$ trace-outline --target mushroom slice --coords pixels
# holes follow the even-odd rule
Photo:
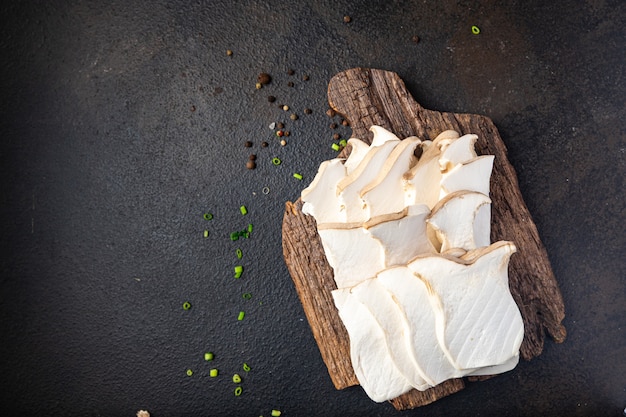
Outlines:
[[[363,159],[367,153],[370,147],[368,144],[359,139],[355,138],[350,138],[346,143],[351,147],[350,154],[346,160],[344,165],[346,169],[346,173],[349,174],[356,168]]]
[[[393,150],[400,142],[399,140],[392,140],[386,142],[379,146],[370,148],[367,154],[357,167],[348,175],[338,182],[336,189],[336,193],[344,209],[346,222],[362,222],[368,220],[369,216],[369,211],[360,195],[361,189],[375,178],[380,171],[385,161]]]
[[[372,218],[364,226],[373,237],[379,241],[384,249],[385,266],[388,267],[395,265],[405,264],[416,256],[421,253],[432,253],[436,251],[432,245],[427,235],[426,218],[430,215],[430,211],[427,206],[423,205],[414,205],[407,208],[402,212],[402,217],[398,218],[392,215],[386,215]]]
[[[442,171],[446,171],[450,166],[454,166],[460,163],[463,163],[477,157],[474,147],[478,136],[474,134],[469,134],[459,137],[455,140],[442,143],[441,150],[440,166]]]
[[[379,241],[375,239],[363,227],[348,227],[340,228],[341,224],[322,224],[317,227],[328,263],[333,269],[335,282],[338,288],[350,287],[372,277],[379,271],[384,269],[384,251]]]
[[[443,173],[441,183],[441,198],[450,193],[463,190],[480,192],[488,196],[490,189],[490,180],[494,159],[494,155],[483,155],[456,165],[449,171]]]
[[[382,271],[377,275],[376,279],[390,294],[400,308],[402,321],[406,330],[412,355],[418,368],[428,382],[433,386],[451,378],[460,377],[464,374],[461,370],[455,368],[440,345],[436,333],[436,316],[435,309],[442,309],[436,294],[429,294],[432,289],[406,266],[397,266]]]
[[[398,369],[405,377],[412,387],[422,391],[432,386],[432,381],[426,381],[420,367],[416,362],[411,348],[407,330],[403,320],[400,307],[388,291],[375,279],[369,279],[354,287],[351,292],[369,311],[384,332],[388,353]]]
[[[388,213],[393,213],[401,211],[404,207],[404,188],[402,180],[403,174],[409,170],[416,160],[414,153],[416,147],[421,141],[416,137],[410,137],[401,141],[393,150],[382,165],[376,177],[360,190],[360,195],[365,203],[369,213],[368,218],[370,218]]]
[[[510,257],[517,249],[511,242],[502,241],[477,250],[467,258],[471,261],[440,255],[428,255],[415,258],[408,266],[415,274],[419,275],[430,288],[429,296],[433,302],[442,304],[440,309],[435,309],[437,338],[441,347],[457,369],[470,369],[503,364],[518,354],[524,333],[522,317],[516,304],[509,291],[507,270]]]
[[[502,364],[478,368],[477,369],[466,374],[468,376],[473,376],[494,375],[499,374],[510,371],[516,367],[519,362],[519,355],[517,355],[512,357],[508,360]]]
[[[387,347],[386,340],[383,329],[378,325],[368,309],[354,296],[350,293],[350,288],[332,290],[332,295],[340,317],[348,333],[350,341],[350,353],[352,366],[361,386],[373,401],[380,402],[394,398],[410,390],[411,386],[403,375],[397,368],[390,356]]]
[[[483,242],[489,239],[490,230],[475,230],[474,223],[478,210],[482,205],[489,204],[491,201],[487,196],[481,193],[469,191],[458,191],[448,195],[438,202],[426,222],[436,230],[437,235],[441,242],[441,247],[440,252],[444,252],[452,248],[461,248],[467,250],[475,249],[477,246],[476,242]]]
[[[345,177],[345,169],[341,159],[334,159],[322,162],[314,179],[309,186],[301,192],[301,198],[304,203],[302,209],[303,213],[311,215],[315,218],[318,223],[341,222],[344,218],[343,214],[340,208],[340,203],[335,190],[339,181]]]

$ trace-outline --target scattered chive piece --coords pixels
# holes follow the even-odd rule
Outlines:
[[[339,145],[345,147],[347,145],[347,141],[344,139],[343,139],[339,141]]]
[[[238,317],[237,321],[242,321],[244,319],[245,313],[244,311],[240,311]]]
[[[218,375],[218,369],[214,368],[212,369],[211,369],[209,374],[211,378],[212,377],[217,377]]]
[[[476,35],[480,34],[480,29],[479,27],[474,25],[474,26],[471,27],[471,30],[474,35]]]
[[[204,238],[208,238],[209,234],[209,231],[208,230],[204,230],[203,234]]]
[[[238,259],[242,259],[243,254],[242,250],[238,248],[237,250],[236,248],[236,254]]]
[[[238,265],[234,267],[235,274],[234,277],[236,278],[240,278],[243,272],[243,266],[239,265]]]
[[[282,161],[277,157],[275,157],[272,159],[272,163],[275,165],[280,165]]]
[[[234,241],[238,240],[239,236],[238,232],[232,232],[230,235],[231,240]]]
[[[246,299],[250,299],[252,298],[252,294],[250,293],[244,293],[242,296],[242,298]]]
[[[331,147],[334,151],[338,151],[340,150],[340,146],[336,143],[333,143],[331,146]]]
[[[271,412],[271,416],[274,417],[278,417],[282,414],[281,411],[277,410],[272,410]]]
[[[246,363],[243,363],[243,369],[245,372],[249,372],[251,370],[250,366]]]
[[[248,225],[247,229],[248,233],[252,233],[253,229],[253,225],[252,224],[248,224]]]
[[[205,361],[209,361],[213,360],[214,356],[215,355],[211,352],[206,352],[204,355],[204,357]]]
[[[242,215],[246,215],[248,213],[247,209],[245,205],[243,205],[240,207],[240,211]]]
[[[235,388],[234,393],[235,396],[239,396],[241,395],[243,390],[241,386],[239,386]]]
[[[193,371],[191,369],[187,369],[186,373],[187,375],[187,376],[191,377],[193,375]]]
[[[187,301],[183,303],[183,309],[185,310],[189,310],[191,307],[191,303],[190,303]]]
[[[213,218],[213,214],[208,212],[203,215],[203,216],[205,220],[212,220]]]
[[[233,382],[236,384],[242,383],[241,382],[242,380],[239,374],[235,373],[232,378]]]
[[[302,180],[303,178],[303,176],[302,175],[298,173],[294,173],[293,176],[295,178],[299,180]]]

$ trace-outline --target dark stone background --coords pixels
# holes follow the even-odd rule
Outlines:
[[[15,1],[1,6],[0,208],[2,213],[0,280],[1,415],[132,416],[141,408],[155,416],[267,416],[274,407],[286,416],[452,416],[617,416],[626,406],[626,296],[624,204],[626,3],[617,0],[561,1],[287,1],[77,1]],[[560,346],[548,339],[542,356],[490,381],[471,384],[464,391],[421,409],[398,413],[388,404],[373,404],[358,387],[336,392],[329,379],[282,258],[281,225],[284,201],[296,199],[321,162],[334,156],[326,96],[327,83],[336,72],[358,66],[397,71],[419,103],[429,109],[483,114],[492,118],[506,143],[524,195],[546,247],[566,303],[568,339]],[[282,120],[292,134],[283,148],[267,125]],[[255,225],[251,239],[231,243],[229,233],[250,224]],[[244,276],[237,281],[232,277],[238,247],[243,250]],[[231,377],[236,371],[243,375],[243,396],[234,397]],[[274,82],[259,91],[254,88],[260,71],[271,73]],[[301,117],[294,122],[277,104],[287,104]],[[250,152],[258,156],[256,171],[244,168]],[[203,362],[204,351],[215,352],[214,364]],[[207,376],[212,365],[222,372],[215,380]],[[269,163],[274,155],[284,160],[279,167]],[[202,220],[205,211],[214,213],[214,221]],[[243,203],[250,211],[245,218],[238,211]],[[253,368],[248,374],[240,370],[243,361]],[[194,305],[188,312],[181,308],[186,299]],[[471,25],[479,25],[481,34],[472,36]],[[236,321],[239,310],[247,312],[243,322]],[[304,175],[302,183],[292,177],[294,171]]]

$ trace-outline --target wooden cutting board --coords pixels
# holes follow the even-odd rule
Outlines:
[[[545,249],[520,192],[515,171],[507,158],[507,150],[496,128],[490,119],[482,115],[445,113],[424,109],[414,100],[397,74],[377,69],[355,68],[338,74],[331,79],[328,89],[329,105],[350,123],[352,136],[371,143],[372,135],[368,129],[373,125],[380,125],[402,139],[413,135],[423,140],[432,140],[442,131],[452,129],[462,134],[475,133],[479,138],[476,144],[476,153],[495,155],[490,187],[492,206],[491,241],[505,240],[514,242],[519,251],[509,261],[509,283],[511,292],[523,316],[525,332],[520,354],[526,361],[541,354],[546,333],[558,343],[564,342],[566,334],[562,321],[564,317],[564,304]],[[332,300],[331,291],[336,289],[332,269],[327,263],[314,218],[301,213],[302,203],[299,198],[295,203],[287,202],[282,228],[284,258],[323,358],[335,387],[340,389],[359,384],[351,366],[348,336]],[[399,410],[422,406],[462,389],[465,385],[463,378],[447,381],[424,392],[414,390],[390,401]],[[348,157],[350,149],[346,148],[339,156]]]

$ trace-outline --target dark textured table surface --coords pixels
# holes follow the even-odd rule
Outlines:
[[[270,2],[83,1],[2,3],[1,10],[0,208],[2,212],[0,286],[0,415],[132,416],[142,408],[155,416],[268,416],[273,408],[286,416],[451,416],[619,416],[626,405],[626,296],[624,187],[626,138],[625,105],[626,2],[592,1],[510,1],[380,2],[354,1]],[[336,72],[358,66],[397,71],[417,101],[428,109],[482,114],[492,118],[509,150],[509,158],[518,173],[521,190],[548,252],[565,301],[568,338],[562,345],[547,339],[543,355],[487,382],[469,384],[465,390],[421,409],[399,413],[388,404],[373,404],[358,386],[338,392],[332,386],[282,258],[281,223],[285,200],[294,200],[313,177],[321,160],[333,158],[332,134],[350,137],[349,127],[330,128],[325,88]],[[290,133],[283,148],[268,126],[281,121]],[[229,233],[246,228],[253,223],[251,237],[232,242]],[[266,71],[274,79],[257,91],[257,74]],[[242,375],[242,396],[234,396],[233,373]],[[256,170],[245,169],[250,154],[257,155]],[[232,278],[236,264],[245,266],[241,279]],[[216,356],[211,363],[203,359],[208,350]],[[209,377],[210,368],[220,369],[218,378]]]

